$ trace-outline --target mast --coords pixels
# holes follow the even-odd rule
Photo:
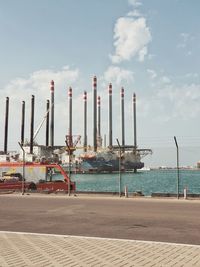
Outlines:
[[[98,146],[100,147],[102,146],[101,137],[101,100],[100,96],[98,96],[98,100],[97,104],[98,110],[98,119],[97,128],[98,142]]]
[[[87,150],[87,93],[88,92],[84,91],[83,99],[84,103],[84,139],[83,144],[85,153]]]
[[[46,107],[47,114],[46,119],[46,145],[48,148],[49,144],[49,115],[50,109],[49,111],[50,107],[50,102],[51,101],[47,100]]]
[[[133,117],[134,131],[134,146],[136,150],[137,148],[137,136],[136,121],[136,95],[134,92],[133,97]]]
[[[24,143],[24,136],[25,122],[25,101],[22,101],[22,113],[21,128],[21,144],[23,147]]]
[[[110,83],[108,88],[109,98],[109,148],[112,149],[112,84]]]
[[[51,115],[50,130],[50,144],[53,149],[54,145],[54,81],[52,80],[50,85],[51,101]]]
[[[69,138],[69,142],[68,144],[71,149],[73,147],[72,134],[72,89],[70,86],[68,92],[69,108],[69,126],[68,130]]]
[[[93,148],[95,153],[97,150],[97,78],[98,77],[94,76],[93,81]]]
[[[33,146],[34,130],[34,109],[35,99],[34,95],[32,95],[31,100],[31,119],[30,134],[30,154],[33,154]]]
[[[122,139],[122,146],[124,149],[125,143],[125,132],[124,117],[124,89],[122,86],[121,91],[121,123]]]

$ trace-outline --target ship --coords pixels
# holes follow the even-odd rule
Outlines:
[[[140,169],[144,167],[144,163],[140,161],[140,157],[133,152],[124,153],[121,158],[121,162],[120,163],[120,158],[119,153],[118,153],[114,151],[109,151],[105,152],[98,152],[92,156],[87,154],[88,153],[82,154],[80,156],[81,160],[80,167],[81,171],[84,172],[95,172],[99,173],[104,172],[115,172],[121,170],[131,171],[136,169]]]
[[[102,149],[96,152],[90,151],[82,153],[76,157],[75,155],[71,155],[71,159],[66,153],[66,160],[62,161],[63,167],[67,172],[78,173],[109,173],[121,171],[128,172],[135,172],[140,169],[144,168],[144,162],[140,161],[143,156],[153,153],[150,149],[135,149],[131,146],[126,146],[124,150],[120,151],[114,146],[112,150],[107,148],[103,150]]]

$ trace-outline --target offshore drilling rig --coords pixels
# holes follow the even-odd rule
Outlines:
[[[132,101],[133,113],[133,127],[134,131],[133,135],[134,143],[128,146],[125,141],[125,131],[124,100],[124,88],[122,87],[120,92],[121,98],[121,144],[113,145],[113,133],[112,102],[112,84],[110,83],[108,87],[108,146],[106,146],[106,141],[102,147],[101,122],[101,101],[100,96],[97,96],[97,78],[95,75],[93,78],[93,146],[88,145],[87,134],[87,92],[84,90],[83,99],[83,124],[84,128],[83,135],[83,152],[77,155],[77,147],[82,135],[73,135],[72,122],[73,124],[72,99],[72,88],[70,87],[68,91],[68,113],[69,117],[68,122],[68,133],[65,140],[66,145],[55,146],[54,141],[54,110],[55,106],[54,99],[54,81],[52,80],[50,84],[50,101],[47,99],[46,108],[46,113],[42,122],[34,133],[34,113],[35,99],[33,94],[31,100],[30,141],[24,141],[24,129],[25,107],[25,101],[22,102],[21,138],[21,143],[23,146],[26,153],[26,161],[40,161],[45,159],[49,161],[57,162],[58,161],[64,165],[72,171],[80,172],[84,173],[89,172],[111,172],[118,171],[120,167],[122,171],[135,171],[144,167],[144,163],[140,160],[145,156],[152,153],[152,149],[139,149],[137,143],[136,112],[136,95],[134,92]],[[7,96],[6,101],[5,128],[4,150],[1,154],[1,160],[7,160],[8,156],[7,148],[8,138],[8,125],[9,99]],[[46,140],[45,145],[36,145],[35,138],[39,131],[45,121],[46,121]],[[121,165],[119,168],[119,160],[120,159]]]
[[[119,158],[121,158],[121,171],[132,171],[136,172],[138,168],[139,169],[144,168],[144,163],[140,160],[145,156],[152,153],[152,149],[139,149],[137,145],[136,116],[136,93],[133,94],[133,113],[134,135],[134,145],[127,145],[125,142],[125,133],[124,110],[124,87],[121,88],[121,137],[122,135],[121,145],[113,145],[113,131],[112,127],[113,123],[112,116],[112,84],[109,84],[108,88],[109,106],[108,118],[109,120],[108,146],[102,147],[101,124],[101,100],[99,95],[97,98],[97,78],[98,77],[94,76],[93,81],[93,147],[88,146],[87,141],[87,92],[85,91],[83,96],[84,106],[84,116],[83,121],[84,125],[83,146],[83,153],[79,155],[78,160],[75,165],[76,171],[83,172],[111,172],[119,170]],[[70,87],[68,92],[69,100],[69,133],[66,137],[66,142],[68,155],[71,157],[73,153],[76,149],[77,144],[80,139],[72,141],[73,136],[72,131],[72,90]]]

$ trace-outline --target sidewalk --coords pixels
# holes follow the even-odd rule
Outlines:
[[[52,266],[105,266],[138,266],[136,267],[145,266],[200,266],[200,246],[192,245],[176,244],[128,240],[111,239],[69,236],[64,236],[40,234],[20,233],[0,232],[0,267],[8,266],[19,267],[35,266],[39,267]]]

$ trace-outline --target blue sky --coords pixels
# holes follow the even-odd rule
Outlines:
[[[0,86],[1,123],[0,144],[3,150],[5,97],[10,96],[9,149],[17,149],[17,143],[20,139],[21,101],[26,100],[26,137],[29,139],[30,100],[33,93],[36,97],[35,129],[45,116],[46,99],[50,98],[49,85],[52,78],[55,82],[55,114],[56,120],[55,143],[63,145],[68,126],[68,108],[67,90],[70,85],[73,89],[73,133],[83,135],[83,111],[82,94],[85,89],[88,93],[88,116],[89,140],[92,145],[92,76],[97,74],[98,82],[98,93],[101,97],[102,105],[102,134],[108,134],[108,104],[107,87],[110,81],[113,85],[113,140],[121,137],[120,126],[120,89],[123,85],[125,89],[126,115],[126,141],[129,145],[133,142],[132,111],[132,93],[137,93],[138,143],[141,148],[152,148],[154,152],[152,156],[145,159],[145,163],[153,166],[164,165],[170,166],[175,165],[175,146],[172,136],[176,135],[181,148],[181,165],[194,165],[200,158],[199,136],[200,128],[199,124],[200,104],[200,77],[199,73],[200,65],[199,57],[200,45],[199,18],[200,2],[196,0],[191,1],[183,0],[164,1],[154,0],[147,1],[125,0],[58,0],[46,0],[38,1],[22,0],[14,1],[10,0],[4,1],[0,0],[0,71],[1,75]],[[38,136],[38,143],[44,143],[44,128]]]

